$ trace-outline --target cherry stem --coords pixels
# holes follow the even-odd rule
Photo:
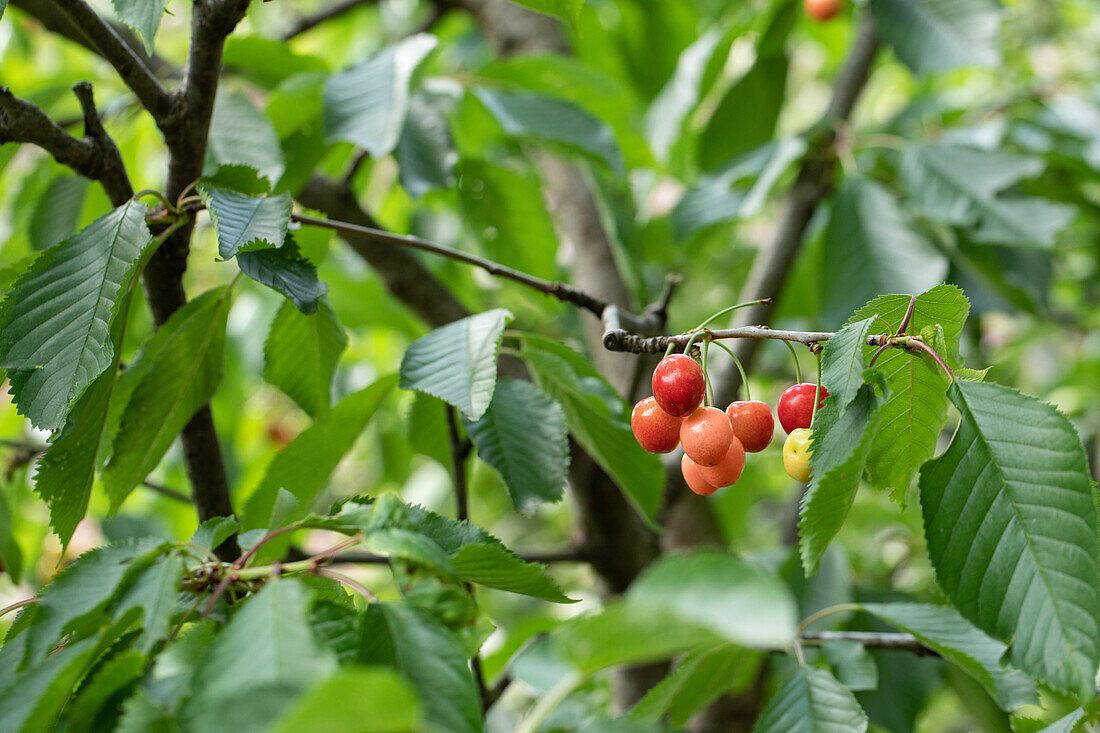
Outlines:
[[[812,430],[817,414],[820,400],[821,388],[822,364],[821,353],[815,354],[817,363],[817,383],[815,389],[815,397],[811,417],[810,426]]]
[[[676,348],[677,344],[673,341],[670,341],[665,353],[664,356],[666,358],[672,354]]]
[[[713,406],[713,396],[711,382],[707,369],[708,348],[710,342],[710,338],[703,338],[701,348],[701,366],[704,374],[706,402],[707,406]]]
[[[792,344],[788,341],[782,341],[790,351],[793,359],[794,359],[797,383],[802,383],[802,373],[797,354]]]
[[[769,305],[773,302],[771,298],[765,298],[737,304],[723,309],[713,314],[697,326],[694,330],[702,329],[708,324],[717,318],[741,308],[760,305]]]
[[[13,603],[0,609],[0,617],[1,617],[8,613],[34,604],[40,601],[41,597],[34,597]]]
[[[690,357],[692,347],[696,341],[701,337],[705,337],[706,335],[705,331],[698,331],[691,334],[689,339],[684,348],[684,354]]]
[[[740,373],[742,385],[744,386],[746,400],[751,402],[751,393],[746,373],[740,360],[732,350],[720,341],[712,341],[713,344],[723,349],[731,356],[738,371]]]
[[[807,617],[800,623],[797,629],[798,634],[802,634],[807,629],[814,623],[820,619],[836,613],[862,610],[860,605],[852,603],[843,603],[821,609]]]

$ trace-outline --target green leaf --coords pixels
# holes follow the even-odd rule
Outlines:
[[[123,594],[113,612],[114,618],[120,619],[132,609],[142,609],[141,633],[135,644],[136,650],[149,654],[157,643],[168,637],[171,621],[178,603],[180,582],[185,574],[184,559],[178,554],[167,554],[135,576],[128,588]]]
[[[119,312],[119,303],[130,287],[139,261],[152,239],[145,222],[146,207],[141,202],[131,201],[101,217],[69,239],[43,253],[16,282],[0,309],[0,368],[7,369],[18,411],[44,430],[60,428],[67,413],[91,382],[109,368],[114,358],[114,347],[109,336],[111,325]]]
[[[451,560],[458,574],[464,581],[534,597],[557,603],[570,603],[576,601],[565,596],[556,583],[547,576],[543,565],[525,562],[505,547],[497,544],[471,544],[460,548]]]
[[[65,175],[54,179],[35,202],[28,225],[28,237],[33,248],[41,251],[52,247],[74,234],[79,224],[85,201],[91,181],[85,177]]]
[[[844,686],[853,691],[864,691],[877,689],[878,683],[878,671],[873,657],[863,645],[854,641],[830,641],[823,644],[821,649],[835,675]]]
[[[245,603],[215,640],[199,663],[192,685],[194,695],[183,708],[187,729],[199,733],[231,730],[242,731],[266,731],[293,702],[294,697],[331,675],[337,666],[333,656],[318,644],[308,625],[308,590],[296,579],[283,578],[269,583]]]
[[[81,681],[75,697],[66,707],[64,714],[64,721],[57,728],[76,733],[92,730],[97,720],[97,713],[110,702],[112,697],[125,691],[139,679],[143,673],[148,660],[144,654],[131,650],[126,650],[101,663],[89,679]]]
[[[407,433],[412,449],[435,460],[450,471],[452,465],[446,414],[447,406],[440,400],[430,395],[417,392],[414,397],[407,420]]]
[[[553,278],[557,272],[556,259],[558,241],[553,224],[543,202],[540,184],[532,178],[511,170],[468,158],[459,165],[459,200],[463,218],[472,233],[483,245],[489,257],[501,263],[539,277]]]
[[[408,110],[412,75],[437,44],[435,36],[420,33],[385,48],[357,65],[329,77],[324,87],[323,110],[326,141],[346,141],[362,147],[377,159],[389,153],[396,147]]]
[[[948,70],[962,66],[997,66],[1001,63],[1000,43],[1001,7],[991,0],[871,0],[871,7],[879,34],[893,49],[901,61],[917,74]]]
[[[198,527],[191,537],[190,542],[198,546],[212,551],[234,534],[240,531],[240,524],[233,517],[215,517],[204,522]]]
[[[361,662],[381,661],[385,663],[396,662],[398,668],[418,692],[422,703],[424,720],[449,733],[479,733],[483,730],[482,711],[478,691],[470,671],[466,654],[456,636],[426,612],[402,603],[374,604],[367,612],[366,618],[375,620],[374,624],[363,623],[365,629],[380,626],[388,631],[388,659],[360,658]],[[379,653],[380,640],[372,640],[374,647],[366,647],[365,651]]]
[[[438,104],[428,94],[418,93],[411,97],[408,114],[394,152],[398,165],[399,178],[402,185],[411,196],[418,197],[430,190],[451,188],[455,181],[455,164],[458,158],[451,135],[448,122]]]
[[[571,24],[576,24],[586,0],[512,0],[518,4],[536,12],[556,17]]]
[[[293,235],[288,232],[283,245],[276,249],[267,249],[250,252],[239,252],[236,257],[238,265],[244,274],[256,281],[272,288],[289,298],[303,314],[310,315],[317,311],[319,301],[328,291],[327,284],[319,281],[316,269],[313,264],[302,256]]]
[[[862,733],[868,729],[868,718],[851,692],[825,670],[799,666],[768,703],[753,728],[753,733]]]
[[[264,379],[295,401],[305,412],[315,419],[326,416],[331,408],[333,378],[338,360],[348,343],[347,336],[331,306],[321,300],[318,312],[312,315],[303,315],[290,302],[284,302],[277,313],[264,345]]]
[[[532,141],[570,152],[586,155],[602,163],[614,173],[621,174],[624,170],[623,158],[611,129],[607,124],[571,102],[547,95],[525,92],[512,92],[478,86],[472,91],[509,136]]]
[[[293,45],[277,38],[270,38],[257,35],[243,35],[238,32],[226,39],[222,60],[224,67],[231,68],[234,75],[244,77],[267,89],[275,89],[286,79],[299,75],[327,74],[329,67],[320,57],[295,52]]]
[[[910,355],[898,349],[886,349],[876,363],[876,369],[885,375],[890,396],[883,407],[867,464],[869,482],[877,488],[894,488],[896,497],[903,501],[906,490],[920,465],[933,455],[938,437],[947,417],[946,376],[929,357]],[[940,324],[952,352],[942,355],[951,362],[958,347],[958,340],[969,311],[969,304],[961,290],[954,286],[940,285],[918,296],[907,333],[918,333],[927,325]],[[902,295],[889,295],[876,298],[854,314],[850,323],[878,314],[871,328],[871,333],[880,334],[898,327],[909,305],[910,297]],[[865,354],[869,356],[876,348],[868,346]]]
[[[411,564],[423,567],[448,582],[457,583],[458,575],[450,559],[439,545],[430,538],[414,531],[398,528],[387,528],[372,531],[363,540],[361,544],[371,552],[402,560]]]
[[[946,257],[924,238],[910,227],[894,195],[879,183],[866,179],[848,178],[840,188],[824,236],[823,249],[822,294],[827,320],[839,320],[879,293],[920,293],[944,281],[949,266]]]
[[[0,0],[0,18],[2,18],[8,4],[8,0]]]
[[[504,326],[513,316],[505,309],[493,309],[446,325],[435,330],[411,344],[403,357],[400,369],[400,388],[413,389],[436,396],[460,410],[469,420],[479,420],[488,409],[496,384],[496,356]]]
[[[344,668],[300,697],[274,728],[275,733],[296,733],[307,730],[313,733],[344,733],[348,731],[359,733],[413,733],[420,730],[420,704],[416,695],[404,679],[389,669],[388,668]]]
[[[809,576],[815,574],[828,544],[840,529],[851,507],[869,455],[884,400],[876,394],[870,385],[862,385],[849,405],[843,408],[831,399],[819,410],[813,428],[811,457],[812,479],[800,502],[799,546],[805,573]]]
[[[11,579],[12,583],[19,584],[21,579],[24,561],[22,551],[13,534],[12,517],[8,502],[1,491],[0,493],[0,564]]]
[[[199,409],[209,402],[221,380],[226,323],[230,304],[231,288],[223,287],[209,290],[177,310],[149,341],[134,365],[120,376],[120,380],[138,379],[121,419],[119,429],[114,439],[111,458],[104,469],[103,484],[114,510],[118,509],[130,492],[154,470],[176,437]]]
[[[526,513],[542,502],[556,502],[561,499],[570,461],[565,415],[560,405],[530,383],[511,379],[500,379],[488,409],[478,422],[466,422],[466,428],[477,449],[478,456],[498,471],[504,479],[516,509]]]
[[[946,453],[922,466],[920,478],[921,501],[929,552],[940,586],[963,615],[982,630],[1001,639],[1011,639],[1012,664],[1055,688],[1092,699],[1100,656],[1100,563],[1097,536],[1097,510],[1084,452],[1074,426],[1052,406],[997,384],[954,381],[947,393],[963,417]]]
[[[655,156],[662,162],[668,162],[671,149],[682,139],[684,122],[698,103],[702,92],[701,88],[707,68],[724,34],[717,29],[709,29],[680,53],[674,73],[651,103],[645,117],[645,131]]]
[[[37,664],[29,667],[16,677],[13,682],[0,692],[0,731],[48,731],[52,729],[58,715],[73,690],[98,651],[96,638],[90,638],[69,645]]]
[[[154,39],[168,4],[168,0],[112,0],[113,7],[120,21],[135,31],[142,40],[146,51],[149,56],[154,55]]]
[[[709,628],[729,641],[758,648],[782,649],[794,638],[796,618],[795,601],[786,585],[770,572],[733,556],[714,552],[698,552],[691,554],[665,556],[648,566],[627,590],[626,599],[632,605],[648,610],[670,612],[683,621]]]
[[[562,406],[569,431],[576,440],[614,481],[641,516],[654,526],[664,491],[664,470],[659,458],[642,450],[635,439],[629,425],[625,406],[613,390],[583,358],[565,346],[551,343],[547,340],[525,337],[522,355],[532,370],[537,384]],[[611,414],[608,399],[616,406],[619,414]]]
[[[204,175],[210,175],[227,166],[247,166],[256,170],[273,185],[282,175],[286,166],[278,138],[271,123],[265,115],[241,92],[226,92],[219,90],[216,99],[211,123],[204,170]]]
[[[874,316],[844,325],[832,338],[825,342],[822,354],[822,383],[828,390],[832,402],[841,411],[851,403],[864,383],[863,375],[867,361],[864,353],[869,330],[874,320]]]
[[[675,669],[647,693],[630,711],[630,718],[658,721],[667,715],[669,723],[674,729],[683,728],[694,713],[724,694],[741,692],[750,686],[759,670],[762,659],[759,653],[730,644],[724,644],[690,655],[677,665]]]
[[[1075,216],[1074,208],[1043,199],[1016,195],[1001,196],[997,193],[1020,180],[1038,176],[1045,167],[1041,159],[1002,152],[982,151],[970,148],[938,145],[911,145],[906,148],[899,171],[900,179],[921,213],[949,224],[974,228],[971,237],[980,242],[1048,248],[1054,244],[1056,234],[1067,226]]]
[[[973,626],[953,608],[928,604],[906,603],[864,604],[863,610],[916,637],[923,644],[958,666],[975,679],[987,690],[1003,710],[1010,712],[1023,705],[1037,703],[1038,695],[1035,683],[1024,674],[1003,661],[1007,647],[1004,643],[988,636]]]
[[[274,196],[254,197],[224,188],[202,183],[197,186],[197,190],[207,208],[219,242],[219,256],[226,261],[239,253],[281,247],[286,237],[292,209],[291,195],[287,192]]]
[[[308,511],[317,495],[326,484],[331,473],[365,428],[368,422],[395,385],[396,377],[392,375],[381,378],[369,386],[346,397],[333,407],[327,417],[316,422],[296,437],[271,461],[258,488],[249,498],[244,513],[243,525],[247,528],[266,527],[280,488],[287,489],[298,501],[302,512]]]

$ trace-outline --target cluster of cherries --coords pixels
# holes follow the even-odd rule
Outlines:
[[[748,452],[761,452],[772,440],[774,424],[771,408],[765,402],[754,400],[732,402],[725,411],[703,404],[706,391],[706,377],[700,364],[686,354],[673,354],[663,358],[654,371],[652,379],[653,395],[636,403],[631,416],[631,425],[634,436],[643,449],[651,453],[669,453],[682,444],[684,451],[681,468],[685,481],[693,492],[705,496],[734,483],[740,478]],[[814,395],[820,386],[810,383],[792,385],[782,393],[776,410],[781,424],[788,436],[784,445],[784,467],[791,477],[803,483],[810,481],[810,427],[814,409]],[[822,385],[819,392],[822,403],[829,393]]]

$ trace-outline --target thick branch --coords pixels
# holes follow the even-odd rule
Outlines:
[[[83,0],[53,0],[91,42],[96,50],[109,61],[123,80],[159,124],[170,121],[176,110],[174,98],[160,83],[149,67],[119,35],[113,27],[101,17]]]

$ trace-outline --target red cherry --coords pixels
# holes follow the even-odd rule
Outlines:
[[[840,11],[842,6],[842,0],[803,0],[803,6],[806,13],[812,18],[818,21],[826,21],[831,19],[837,15]]]
[[[732,485],[740,478],[746,459],[745,451],[739,439],[735,436],[732,440],[728,451],[718,464],[711,466],[698,466],[699,475],[708,483],[720,487]]]
[[[667,453],[673,451],[679,444],[679,432],[683,418],[671,416],[661,409],[653,397],[648,397],[638,402],[633,409],[631,417],[631,427],[636,440],[649,453]]]
[[[801,383],[789,387],[781,394],[776,411],[780,422],[783,428],[788,434],[799,428],[809,428],[812,416],[814,397],[817,385],[810,383]],[[823,385],[820,392],[819,410],[829,393]]]
[[[701,466],[715,466],[726,456],[733,438],[732,428],[725,412],[712,407],[700,407],[683,420],[680,431],[680,439],[686,453],[693,461]]]
[[[696,409],[702,402],[705,391],[705,376],[699,364],[691,357],[681,354],[674,354],[662,359],[654,371],[652,379],[653,395],[661,409],[674,417],[684,417]]]
[[[770,443],[774,428],[774,421],[770,407],[762,401],[734,401],[726,409],[726,413],[731,423],[733,433],[740,441],[746,452],[761,452]]]
[[[714,493],[719,487],[712,485],[705,480],[700,473],[700,467],[685,454],[682,458],[681,463],[681,469],[685,480],[690,490],[695,493],[702,496],[708,496]]]

